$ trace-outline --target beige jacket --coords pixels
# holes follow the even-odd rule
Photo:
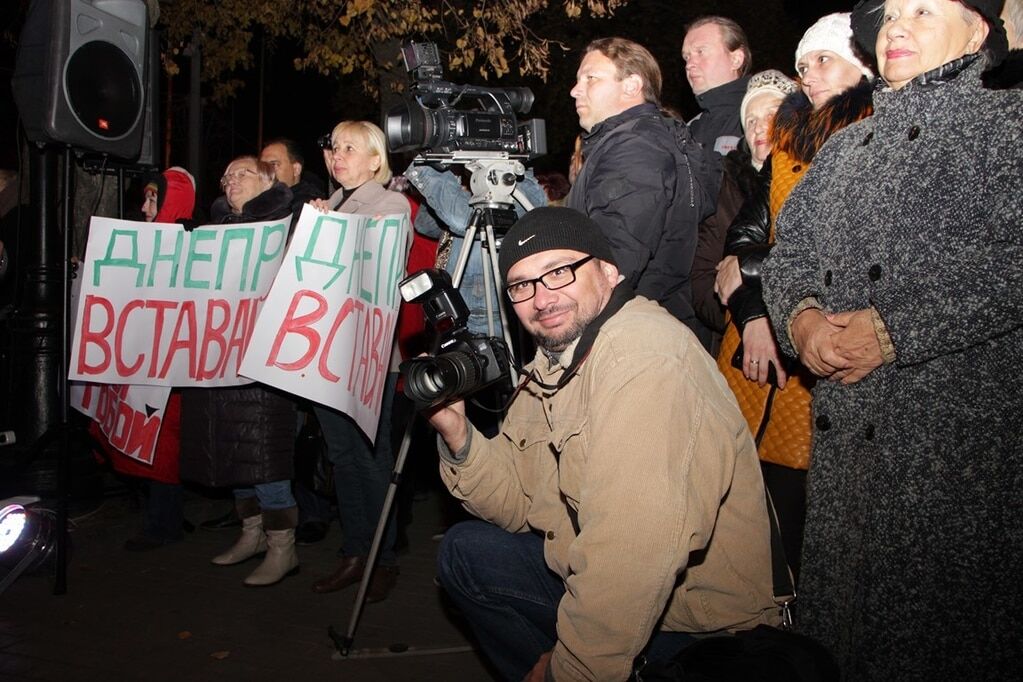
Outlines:
[[[715,366],[692,333],[657,304],[638,296],[605,322],[578,374],[556,393],[529,384],[512,404],[500,435],[490,441],[473,429],[464,459],[458,463],[445,451],[440,474],[451,491],[472,513],[507,530],[544,534],[546,564],[565,580],[567,591],[558,608],[558,640],[550,666],[556,680],[624,680],[655,628],[696,633],[751,628],[760,623],[776,624],[779,616],[771,595],[770,534],[757,451],[735,400]],[[539,353],[531,364],[542,383],[555,384],[565,370]],[[579,533],[574,529],[568,506],[577,514]],[[562,356],[568,367],[574,344]]]

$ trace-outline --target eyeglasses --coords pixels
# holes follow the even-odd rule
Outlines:
[[[594,258],[590,255],[572,263],[559,266],[547,272],[536,278],[516,282],[506,287],[506,292],[510,300],[514,303],[526,302],[536,295],[536,283],[542,283],[547,290],[552,291],[563,288],[573,283],[576,278],[575,271]]]
[[[240,182],[248,176],[254,176],[258,175],[257,171],[245,168],[231,172],[225,173],[220,180],[220,184],[221,188],[226,188],[231,181]]]

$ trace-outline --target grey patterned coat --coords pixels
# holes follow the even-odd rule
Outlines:
[[[815,428],[799,608],[800,627],[835,651],[847,680],[990,680],[1014,678],[1021,647],[1020,611],[1023,601],[1023,272],[1023,102],[1021,93],[982,90],[979,62],[971,62],[957,76],[928,73],[898,91],[877,90],[874,116],[844,129],[829,140],[787,202],[777,223],[777,244],[763,268],[764,295],[780,343],[792,354],[786,323],[799,302],[814,295],[828,312],[876,307],[894,343],[897,358],[852,386],[819,381],[814,397]]]

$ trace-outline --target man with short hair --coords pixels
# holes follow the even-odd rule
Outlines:
[[[321,199],[327,197],[323,187],[315,175],[307,172],[303,178],[304,164],[304,157],[298,146],[293,140],[286,138],[277,138],[268,142],[263,148],[260,154],[260,160],[270,164],[274,168],[277,179],[291,188],[293,196],[293,209],[296,219],[303,205],[314,199]]]
[[[505,679],[626,680],[638,655],[663,662],[691,641],[690,633],[743,629],[777,622],[778,612],[771,595],[770,537],[765,498],[755,446],[734,399],[712,361],[689,332],[656,303],[636,294],[619,273],[615,254],[596,222],[566,207],[544,207],[527,213],[505,235],[498,265],[516,316],[539,347],[496,438],[487,439],[466,419],[463,401],[431,411],[429,419],[438,432],[441,476],[451,492],[481,521],[467,521],[448,530],[439,550],[438,577],[472,627],[486,655]]]
[[[698,324],[692,305],[690,272],[695,252],[698,222],[713,211],[714,174],[706,154],[693,140],[684,124],[661,114],[659,103],[662,81],[660,68],[653,56],[643,46],[622,38],[605,38],[592,41],[584,53],[571,94],[584,132],[582,148],[584,163],[564,205],[589,216],[600,226],[613,247],[618,268],[638,293],[660,303],[679,320],[695,328]]]
[[[752,61],[748,40],[742,28],[733,20],[718,16],[706,16],[697,19],[687,27],[682,47],[682,56],[685,63],[685,75],[701,109],[700,113],[688,123],[694,139],[706,148],[723,156],[736,148],[743,134],[739,115],[740,104],[745,94]]]
[[[296,142],[288,138],[274,138],[265,144],[260,154],[260,160],[272,166],[277,180],[290,187],[293,195],[292,208],[292,230],[297,225],[303,205],[315,199],[322,199],[327,197],[321,182],[315,174],[304,172],[304,157]],[[309,488],[308,481],[294,480],[294,494],[298,504],[299,522],[295,532],[296,544],[305,545],[318,543],[326,537],[332,515],[329,500]],[[309,443],[309,431],[299,425],[299,442]],[[299,415],[300,424],[307,422],[313,418],[306,408]]]

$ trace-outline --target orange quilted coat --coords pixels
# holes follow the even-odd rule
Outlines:
[[[767,416],[770,385],[761,387],[745,378],[741,369],[732,368],[731,360],[742,339],[735,324],[728,324],[717,359],[718,366],[735,395],[753,435],[764,429],[758,452],[762,460],[792,468],[806,470],[809,466],[811,447],[811,392],[815,377],[799,364],[782,390],[776,390]],[[818,111],[813,111],[803,94],[796,93],[786,98],[775,119],[772,131],[772,174],[769,199],[771,220],[770,242],[774,241],[774,222],[789,194],[806,172],[815,153],[831,134],[845,126],[870,114],[872,110],[869,84],[864,83],[835,97]]]

